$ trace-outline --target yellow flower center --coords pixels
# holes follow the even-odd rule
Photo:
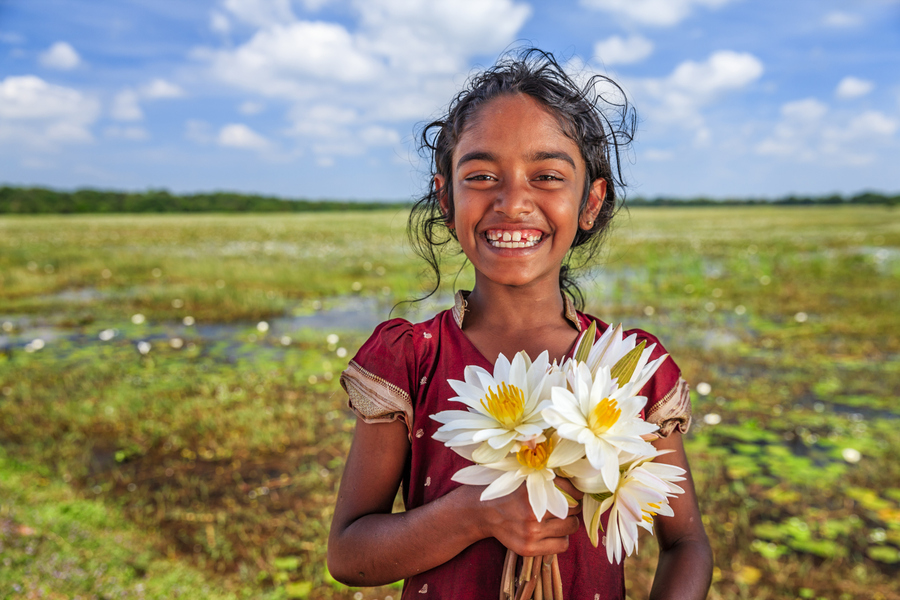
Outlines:
[[[598,403],[588,417],[588,425],[592,432],[598,435],[605,432],[617,422],[621,414],[621,410],[618,408],[617,403],[614,399],[605,398]]]
[[[649,523],[653,523],[653,516],[656,516],[657,512],[648,508],[644,508],[646,509],[642,509],[642,519]],[[658,504],[652,503],[648,503],[648,507],[651,507],[658,510],[662,507]]]
[[[524,393],[517,387],[503,382],[497,388],[496,393],[489,387],[485,398],[480,401],[486,411],[505,427],[511,427],[518,424],[524,412]]]
[[[545,468],[550,455],[553,449],[553,443],[551,439],[548,439],[542,443],[536,444],[533,449],[526,445],[519,450],[516,455],[518,461],[522,466],[537,470],[542,470]]]

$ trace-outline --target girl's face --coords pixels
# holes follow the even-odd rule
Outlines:
[[[453,226],[464,252],[476,270],[476,284],[484,278],[502,285],[521,286],[544,282],[558,285],[559,270],[579,227],[588,229],[599,210],[605,194],[606,182],[601,179],[593,182],[585,211],[578,213],[584,188],[586,166],[577,145],[562,132],[555,117],[536,101],[525,94],[497,97],[479,109],[464,130],[453,154],[451,174],[454,208]],[[436,175],[434,184],[441,190],[448,183],[442,175]],[[446,213],[449,207],[449,199],[444,193],[440,202]]]

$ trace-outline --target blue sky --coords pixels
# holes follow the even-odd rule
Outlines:
[[[438,114],[475,66],[491,64],[502,50],[529,43],[554,53],[574,71],[605,73],[624,85],[640,116],[638,136],[624,166],[631,196],[779,197],[788,194],[855,193],[864,190],[900,192],[900,0],[570,0],[548,3],[505,0],[0,0],[0,183],[73,188],[134,189],[167,188],[175,192],[231,190],[298,198],[410,199],[426,185],[414,145],[415,126]]]

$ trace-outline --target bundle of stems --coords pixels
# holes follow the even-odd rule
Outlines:
[[[535,557],[522,557],[518,578],[515,574],[519,556],[511,550],[507,550],[501,582],[499,600],[563,600],[563,591],[557,555],[550,555]]]

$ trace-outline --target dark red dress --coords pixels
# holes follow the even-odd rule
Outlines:
[[[447,379],[462,379],[465,365],[478,365],[493,373],[493,366],[474,346],[463,333],[461,327],[462,313],[458,296],[457,306],[423,323],[414,324],[396,318],[379,325],[351,362],[340,380],[350,396],[351,407],[367,422],[384,422],[400,418],[407,424],[410,434],[410,459],[402,483],[406,509],[410,510],[435,500],[461,484],[451,481],[452,475],[471,463],[432,438],[440,424],[429,417],[441,411],[462,408],[461,403],[448,401],[457,395],[447,383]],[[402,599],[434,600],[447,598],[493,600],[498,597],[502,567],[506,550],[495,538],[478,541],[446,563],[405,581]],[[569,550],[558,557],[566,600],[625,598],[623,564],[609,564],[604,547],[593,548],[582,526],[570,539]],[[690,419],[688,390],[674,361],[668,358],[641,392],[649,398],[645,413],[667,434],[675,428],[686,432]],[[598,337],[609,325],[589,315],[575,312],[570,305],[566,315],[577,329],[582,330],[596,320]],[[649,344],[657,343],[651,360],[666,352],[655,337],[640,330],[630,330]]]

